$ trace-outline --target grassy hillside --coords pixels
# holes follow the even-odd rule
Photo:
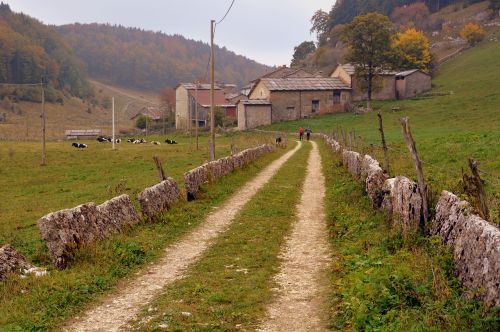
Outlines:
[[[130,118],[138,112],[142,107],[153,104],[158,104],[158,96],[153,92],[146,92],[116,87],[92,80],[90,82],[96,95],[87,101],[73,97],[65,97],[62,103],[45,103],[47,136],[50,139],[63,139],[65,129],[102,129],[103,134],[111,134],[111,97],[115,98],[116,133],[125,132],[133,132],[135,123]],[[7,102],[0,102],[0,113],[7,113],[7,122],[0,122],[0,140],[38,140],[41,136],[41,125],[40,116],[41,104],[37,102],[20,101],[16,103]],[[107,105],[106,109],[101,105]]]
[[[444,65],[433,81],[433,92],[454,92],[450,95],[401,101],[377,102],[375,106],[383,111],[384,125],[390,151],[390,157],[393,170],[392,174],[403,174],[416,178],[414,167],[403,141],[399,119],[405,116],[409,117],[417,147],[425,163],[424,170],[427,180],[435,191],[446,189],[460,192],[461,167],[467,168],[467,158],[472,157],[477,160],[482,168],[496,174],[500,174],[500,98],[498,81],[500,57],[500,42],[491,42],[482,44],[465,52],[459,57]],[[379,146],[380,138],[376,113],[361,115],[346,113],[344,114],[330,115],[290,122],[284,122],[271,125],[266,129],[296,131],[300,126],[309,127],[316,132],[331,133],[334,128],[341,126],[347,130],[353,130],[364,139],[365,145],[359,148],[368,152],[370,143]],[[500,190],[499,178],[485,175],[487,188],[490,192],[496,220],[500,219],[498,205]],[[380,148],[373,152],[382,162]],[[401,108],[401,112],[390,112],[394,106]]]

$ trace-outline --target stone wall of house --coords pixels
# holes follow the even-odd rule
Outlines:
[[[396,99],[396,84],[395,75],[383,75],[381,76],[376,76],[374,80],[375,89],[372,93],[372,100],[391,100]],[[353,78],[352,83],[352,98],[354,101],[367,100],[367,93],[361,88],[362,84],[357,79]]]
[[[271,105],[246,105],[243,103],[239,103],[238,108],[238,127],[240,130],[244,130],[258,127],[258,126],[271,124],[272,118],[271,111]]]
[[[500,306],[500,230],[471,212],[469,204],[448,191],[443,191],[436,207],[436,215],[432,225],[432,234],[441,236],[444,243],[450,246],[453,252],[456,270],[462,285],[471,289],[484,289],[482,296],[488,306]]]
[[[99,240],[105,239],[111,234],[118,232],[124,225],[134,225],[138,223],[139,219],[131,200],[128,195],[121,195],[98,206],[93,203],[83,204],[71,209],[66,209],[51,213],[43,217],[38,220],[38,225],[42,238],[45,242],[51,255],[53,263],[57,268],[62,269],[66,268],[72,253],[79,248]]]
[[[430,90],[432,84],[430,76],[418,71],[405,77],[404,79],[400,79],[396,80],[396,85],[397,95],[398,99],[402,99],[411,98],[417,96],[417,95]]]
[[[146,216],[151,218],[162,212],[167,210],[176,202],[180,199],[181,195],[177,184],[174,179],[168,178],[160,183],[145,189],[140,193],[138,195],[138,200],[141,206],[142,213]]]
[[[184,174],[184,181],[188,197],[188,201],[194,199],[199,192],[201,186],[211,179],[214,181],[227,175],[236,169],[240,169],[264,154],[273,151],[274,148],[269,144],[265,144],[258,147],[244,150],[234,155],[216,160],[202,165]]]

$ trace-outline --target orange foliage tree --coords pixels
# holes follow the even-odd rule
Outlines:
[[[392,46],[395,58],[394,67],[401,69],[412,69],[417,68],[425,71],[429,71],[431,66],[432,58],[430,50],[430,44],[428,39],[423,33],[418,31],[414,28],[410,28],[403,32],[397,33],[393,41]]]
[[[466,39],[468,43],[472,46],[473,46],[483,40],[485,36],[485,32],[478,24],[471,22],[464,26],[460,32],[460,36],[465,39]]]

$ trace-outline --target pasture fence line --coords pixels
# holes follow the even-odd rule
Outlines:
[[[451,192],[443,190],[434,206],[435,213],[431,220],[430,227],[425,229],[424,235],[439,235],[442,239],[443,243],[451,247],[455,264],[455,269],[463,287],[470,289],[482,298],[487,307],[492,307],[500,305],[500,252],[500,230],[481,217],[475,214],[468,202],[462,200]],[[391,217],[391,225],[396,228],[407,238],[413,233],[421,232],[420,222],[422,218],[424,205],[424,198],[419,189],[418,184],[403,176],[396,176],[392,179],[381,167],[377,160],[367,154],[363,155],[350,149],[357,143],[352,141],[353,134],[342,129],[332,132],[331,136],[324,134],[316,134],[325,140],[327,145],[333,153],[341,156],[342,163],[351,175],[364,182],[364,189],[371,201],[373,208],[387,211]],[[343,144],[333,138],[342,138]]]
[[[162,214],[166,212],[181,199],[182,195],[175,180],[166,176],[159,157],[153,156],[159,174],[160,182],[154,186],[146,188],[136,196],[140,206],[140,213],[136,209],[129,195],[124,194],[113,198],[99,205],[92,202],[47,214],[38,220],[37,224],[43,239],[48,248],[54,266],[59,269],[64,269],[68,267],[76,251],[96,242],[104,240],[114,234],[121,232],[123,228],[136,226],[142,218],[155,220]],[[210,183],[223,177],[237,169],[241,169],[261,156],[274,150],[274,147],[269,144],[265,144],[252,148],[246,149],[235,154],[203,165],[185,174],[188,174],[201,168],[206,172],[201,182],[197,183],[197,192],[203,184]],[[22,273],[27,266],[31,266],[22,255],[18,253],[8,245],[0,248],[0,280],[5,279],[9,273]],[[189,194],[188,181],[186,185]],[[37,269],[29,271],[37,272]]]

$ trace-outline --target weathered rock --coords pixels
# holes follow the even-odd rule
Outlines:
[[[32,266],[27,262],[25,257],[19,253],[11,246],[7,244],[0,248],[0,280],[6,279],[8,275],[12,273],[21,274],[23,269],[28,269]]]
[[[105,202],[97,207],[99,217],[97,220],[97,227],[102,233],[101,237],[106,237],[114,233],[121,231],[122,227],[125,225],[133,226],[140,222],[139,217],[131,200],[128,195],[121,195]]]
[[[396,227],[402,230],[403,234],[410,232],[416,232],[418,229],[421,216],[422,206],[422,199],[416,183],[403,176],[400,176],[386,180],[383,186],[383,191],[384,197],[382,203],[382,208],[392,214],[393,224]]]
[[[244,150],[234,155],[216,160],[202,165],[184,174],[184,179],[186,190],[188,194],[188,199],[194,199],[200,190],[200,187],[210,179],[216,180],[226,176],[236,169],[241,169],[262,155],[269,152],[273,151],[274,147],[268,144],[265,144],[258,147]]]
[[[51,255],[53,263],[57,268],[62,269],[66,268],[72,253],[76,250],[96,241],[105,239],[111,234],[118,232],[125,224],[134,225],[139,221],[138,217],[130,198],[126,195],[122,195],[97,206],[93,203],[83,204],[71,209],[66,209],[51,213],[39,219],[38,224],[42,238],[45,242]]]
[[[360,154],[356,152],[344,149],[342,152],[343,162],[344,165],[348,170],[350,174],[358,178],[361,174],[361,168],[362,158]]]
[[[456,271],[463,286],[472,289],[484,291],[482,295],[486,304],[490,306],[500,306],[500,230],[471,212],[468,203],[460,200],[457,196],[447,191],[443,191],[436,207],[436,216],[431,229],[433,235],[439,235],[443,238],[443,242],[452,247]]]
[[[372,208],[380,208],[381,205],[384,198],[384,194],[383,187],[385,182],[388,178],[388,175],[383,171],[378,162],[369,155],[365,155],[363,159],[362,165],[361,178],[365,180],[365,187],[367,194],[370,199],[372,203]]]
[[[180,191],[177,184],[174,179],[168,177],[168,179],[158,184],[148,188],[139,193],[138,198],[143,214],[149,217],[153,217],[159,213],[167,210],[176,202],[180,199]]]

